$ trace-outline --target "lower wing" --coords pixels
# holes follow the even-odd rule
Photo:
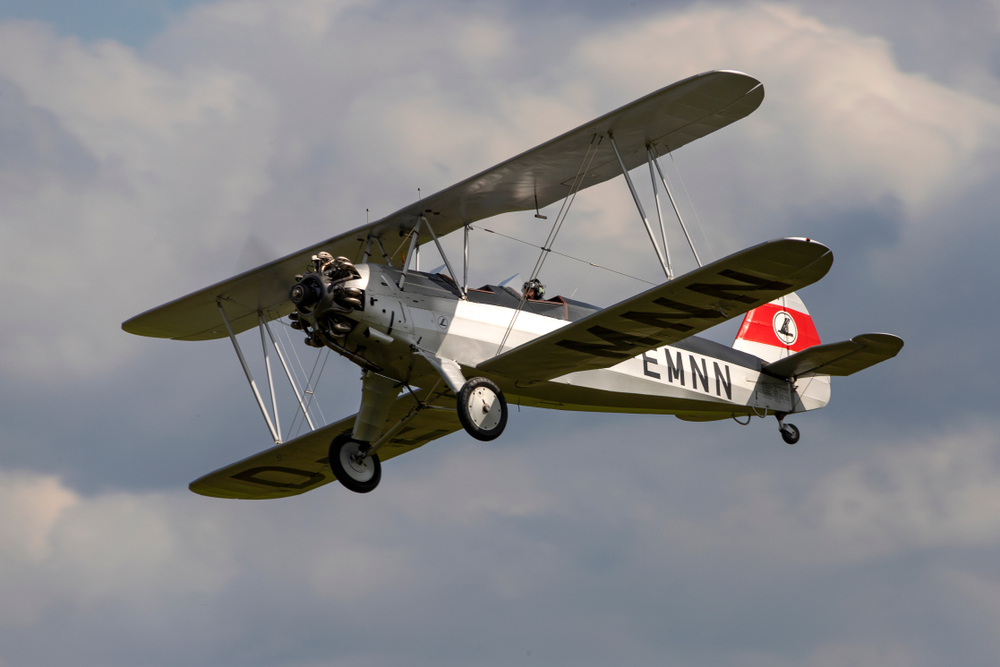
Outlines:
[[[205,475],[191,483],[189,487],[195,493],[212,497],[238,499],[271,499],[298,495],[336,480],[328,464],[328,450],[331,440],[338,435],[352,432],[356,415],[352,415],[283,444],[274,447]],[[420,410],[398,434],[379,450],[379,458],[383,461],[413,450],[429,442],[461,429],[457,413],[452,409],[429,409]],[[400,420],[416,404],[412,396],[404,395],[396,399],[387,419],[387,428]],[[453,406],[453,399],[443,399],[442,405]]]

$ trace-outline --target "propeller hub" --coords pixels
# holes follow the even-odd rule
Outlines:
[[[323,290],[321,281],[316,275],[308,275],[300,282],[292,286],[289,294],[289,298],[298,309],[306,309],[315,304],[322,298]]]

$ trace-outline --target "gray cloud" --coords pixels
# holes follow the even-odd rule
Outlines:
[[[320,663],[401,660],[419,663],[502,662],[526,656],[562,664],[611,661],[617,653],[644,665],[668,658],[696,664],[829,664],[830,655],[859,656],[909,655],[911,664],[932,663],[947,654],[960,626],[945,621],[947,608],[917,604],[936,594],[990,612],[973,581],[992,581],[989,553],[996,548],[997,465],[983,460],[996,445],[995,428],[911,442],[909,452],[872,452],[811,477],[799,451],[752,436],[729,443],[721,430],[677,423],[666,432],[652,418],[632,427],[634,465],[595,466],[621,431],[615,424],[592,424],[590,439],[557,438],[575,419],[558,414],[549,434],[519,423],[504,449],[446,440],[423,456],[387,469],[386,485],[369,501],[332,488],[283,503],[211,503],[183,494],[109,494],[83,499],[44,478],[23,478],[13,488],[44,517],[28,522],[28,553],[4,555],[7,565],[32,558],[34,612],[41,622],[64,622],[70,638],[86,629],[134,637],[120,642],[54,644],[35,654],[39,663],[67,657],[63,650],[83,651],[83,662],[124,661],[142,645],[154,646],[164,662]],[[372,643],[364,630],[371,618],[396,629]],[[4,641],[9,659],[32,665],[17,641]],[[975,640],[965,664],[977,664],[974,652],[992,641],[968,627]],[[4,611],[26,610],[9,594]],[[916,630],[926,634],[919,644],[907,639]],[[9,620],[0,632],[16,640]],[[808,458],[828,458],[816,447]],[[3,486],[11,507],[9,476]]]
[[[877,665],[993,664],[995,653],[999,479],[991,347],[999,110],[990,66],[997,26],[988,4],[965,9],[928,45],[918,38],[943,10],[928,2],[914,21],[888,25],[889,8],[741,4],[629,5],[619,15],[600,5],[429,5],[417,10],[386,2],[240,2],[195,6],[139,53],[110,42],[86,45],[23,22],[0,23],[0,292],[5,313],[0,407],[0,661],[12,664],[509,664],[520,661],[550,664]],[[519,412],[500,442],[485,447],[458,433],[386,465],[383,486],[366,498],[332,487],[276,503],[229,503],[191,495],[188,480],[267,446],[265,431],[227,342],[192,344],[134,339],[117,328],[125,317],[224,277],[263,253],[282,254],[386,213],[531,146],[662,85],[713,66],[744,69],[765,81],[768,97],[755,115],[675,155],[716,257],[777,235],[809,235],[829,244],[838,258],[828,278],[802,293],[826,342],[885,329],[908,341],[899,359],[835,384],[828,409],[796,418],[804,442],[789,449],[769,422],[690,424],[666,417]],[[613,182],[580,196],[561,249],[653,280],[657,270],[622,182]],[[639,285],[563,262],[547,278],[554,290],[607,305]],[[514,243],[487,242],[474,234],[475,280],[501,280],[535,259]],[[357,404],[356,370],[339,360],[324,375],[327,417],[349,415]],[[524,239],[543,235],[529,214],[488,222]]]

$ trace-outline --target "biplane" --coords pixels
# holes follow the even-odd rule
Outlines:
[[[840,342],[823,345],[798,291],[825,276],[834,260],[829,248],[809,238],[781,238],[704,265],[691,242],[698,268],[675,278],[666,242],[658,187],[667,194],[689,243],[690,238],[663,173],[659,158],[751,114],[763,102],[763,84],[744,73],[714,70],[670,85],[392,214],[153,309],[122,323],[125,332],[192,342],[229,337],[276,446],[192,481],[193,492],[223,498],[262,499],[299,495],[335,480],[356,493],[373,491],[382,477],[380,463],[461,429],[477,440],[490,441],[504,433],[511,404],[568,410],[663,414],[696,421],[774,416],[783,441],[793,445],[801,436],[786,416],[823,407],[830,399],[830,377],[849,375],[895,356],[904,344],[898,337],[878,332]],[[501,213],[539,210],[559,201],[565,206],[581,190],[623,175],[666,280],[603,310],[561,295],[547,299],[537,273],[564,217],[557,216],[535,269],[521,292],[504,285],[468,286],[470,225]],[[322,426],[309,416],[309,389],[296,381],[271,329],[275,321],[303,335],[305,346],[335,352],[362,368],[360,408],[356,414]],[[268,340],[284,370],[310,431],[287,441],[282,440]],[[237,333],[259,328],[272,405],[265,404],[237,339]],[[660,226],[659,243],[629,172],[648,165]],[[732,347],[697,336],[712,326],[742,315],[744,319]],[[458,275],[438,239],[462,230],[464,242],[464,272]],[[419,271],[420,246],[434,244],[446,264],[441,272]]]

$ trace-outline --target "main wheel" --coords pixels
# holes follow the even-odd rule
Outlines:
[[[507,423],[508,413],[506,401],[501,391],[495,383],[488,379],[480,377],[471,379],[464,384],[459,393],[457,403],[458,416],[465,430],[473,437],[482,441],[489,441],[498,437],[503,431]]]
[[[789,424],[784,424],[784,426],[780,431],[782,439],[789,445],[794,445],[800,440],[800,433],[796,426]]]
[[[333,439],[329,449],[329,464],[334,474],[341,484],[352,491],[359,493],[368,493],[377,487],[381,477],[381,466],[377,454],[372,454],[361,458],[362,447],[368,446],[353,440],[350,434],[343,434]]]

